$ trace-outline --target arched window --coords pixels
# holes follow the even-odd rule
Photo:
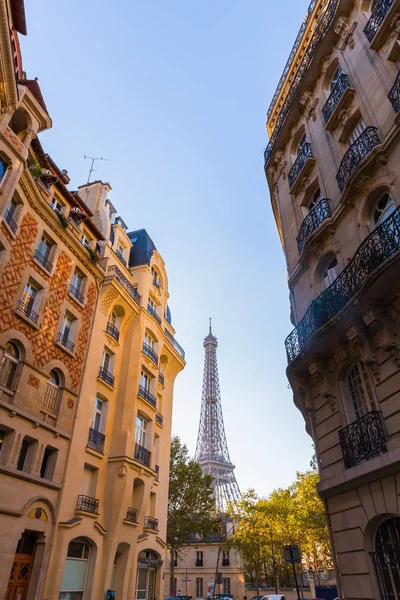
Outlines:
[[[324,272],[323,277],[323,285],[324,289],[327,289],[339,275],[340,273],[339,266],[336,258],[333,258],[328,265]]]
[[[41,403],[41,412],[52,417],[56,417],[58,411],[60,396],[60,391],[61,379],[60,375],[57,370],[51,370],[49,376],[47,383],[46,390]]]
[[[379,199],[374,206],[372,217],[373,226],[374,228],[380,225],[384,221],[396,210],[396,205],[392,197],[389,193],[384,193]]]
[[[367,367],[362,362],[358,362],[351,368],[346,377],[346,381],[351,399],[351,408],[356,420],[364,416],[373,410],[377,410],[376,401],[373,387]]]
[[[91,545],[83,538],[76,538],[69,543],[59,598],[59,600],[82,600],[84,596],[87,579],[87,574],[91,551]]]
[[[0,384],[7,388],[12,389],[15,379],[17,372],[17,368],[19,364],[20,358],[20,352],[16,344],[12,342],[8,342],[5,347],[5,351],[0,369]]]
[[[342,73],[342,69],[340,65],[339,65],[335,71],[331,79],[330,84],[330,91],[332,91],[339,79]]]
[[[376,533],[375,544],[375,553],[373,553],[373,557],[382,598],[400,598],[400,567],[398,558],[400,551],[400,517],[394,517],[383,522],[379,527]]]

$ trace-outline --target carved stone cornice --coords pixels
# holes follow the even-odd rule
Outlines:
[[[363,319],[368,328],[377,335],[380,347],[386,352],[390,354],[395,365],[400,369],[400,346],[396,328],[396,322],[395,318],[391,317],[387,306],[381,305],[369,305],[363,312]]]
[[[361,325],[357,324],[353,324],[346,330],[346,334],[349,340],[353,343],[355,348],[359,351],[361,360],[365,365],[370,367],[377,381],[380,381],[380,368],[373,349],[371,338],[367,329]]]
[[[312,376],[321,383],[320,392],[322,397],[326,399],[329,403],[333,413],[336,409],[336,403],[335,401],[337,396],[336,391],[336,382],[333,371],[330,366],[329,361],[320,359],[316,356],[309,364],[309,371]]]

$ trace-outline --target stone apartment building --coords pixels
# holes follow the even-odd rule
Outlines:
[[[27,34],[22,0],[0,1],[0,469],[0,598],[19,600],[38,598],[73,600],[110,597],[148,599],[163,597],[167,500],[173,389],[174,380],[185,364],[184,352],[175,339],[168,302],[168,281],[163,260],[145,229],[130,232],[108,198],[111,187],[99,180],[72,191],[68,190],[69,178],[45,152],[36,134],[52,126],[37,80],[27,80],[23,72],[17,33]]]
[[[400,466],[400,286],[400,146],[400,47],[399,43],[400,5],[399,0],[312,0],[268,112],[267,128],[270,138],[265,154],[265,168],[275,217],[287,264],[293,330],[286,339],[287,373],[294,395],[294,402],[304,416],[306,427],[315,444],[321,479],[318,489],[326,508],[340,594],[346,598],[395,598],[400,594],[400,501],[399,496]]]

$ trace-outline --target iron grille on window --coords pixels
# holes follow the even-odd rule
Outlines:
[[[388,95],[388,97],[395,111],[398,112],[400,111],[400,72],[395,81],[395,82]]]
[[[394,1],[395,0],[378,0],[378,1],[365,28],[364,29],[364,33],[371,44],[375,36],[387,14]]]
[[[4,215],[4,219],[7,223],[12,232],[15,234],[17,230],[17,224],[13,217],[13,213],[12,206],[9,206],[6,211]]]
[[[184,360],[185,358],[185,352],[178,342],[176,340],[172,334],[166,329],[164,329],[164,330],[167,340],[180,355]]]
[[[356,170],[361,162],[370,154],[374,147],[380,144],[380,141],[377,132],[377,128],[369,126],[363,132],[348,149],[342,160],[336,177],[340,191],[343,192],[344,189],[349,179]]]
[[[376,533],[375,540],[375,552],[371,553],[375,566],[382,600],[393,600],[399,598],[400,594],[400,580],[399,576],[400,568],[400,521],[399,517],[393,517],[382,522]]]
[[[105,441],[105,435],[97,430],[90,427],[89,432],[88,447],[89,447],[101,453],[103,453]]]
[[[48,260],[47,256],[43,254],[38,250],[37,250],[35,254],[35,258],[47,271],[51,271],[53,267],[52,263]]]
[[[79,495],[78,497],[76,509],[95,514],[98,514],[99,501],[98,499],[83,495]]]
[[[158,365],[158,356],[156,353],[150,345],[146,343],[144,343],[143,346],[143,353],[147,356],[154,362],[157,367]]]
[[[144,524],[144,528],[149,529],[154,531],[158,531],[158,519],[152,517],[146,516],[145,515]]]
[[[322,110],[323,118],[324,116],[325,123],[328,123],[346,90],[351,87],[347,74],[341,73],[336,82],[329,97]]]
[[[128,280],[125,276],[116,265],[113,265],[108,268],[107,275],[109,277],[114,277],[118,282],[127,292],[140,307],[141,304],[141,297],[137,290]]]
[[[163,423],[163,417],[160,413],[156,413],[155,419],[157,423],[159,423],[161,426]]]
[[[125,519],[128,521],[136,523],[137,521],[137,509],[132,508],[128,508],[127,511]]]
[[[29,319],[36,323],[37,323],[39,315],[32,309],[29,303],[26,303],[22,301],[18,301],[18,307],[17,307],[19,311],[24,313]]]
[[[368,236],[360,246],[353,258],[332,284],[313,301],[302,319],[297,326],[286,339],[285,344],[289,363],[293,361],[302,351],[316,331],[342,310],[362,286],[371,273],[400,249],[400,206]]]
[[[290,188],[292,188],[299,175],[308,159],[309,158],[313,157],[311,146],[310,142],[305,142],[301,148],[293,165],[288,175],[288,179]]]
[[[107,383],[112,386],[114,386],[115,377],[108,371],[103,367],[101,366],[99,370],[99,375],[100,379],[101,379]]]
[[[299,254],[301,254],[306,242],[311,235],[325,220],[331,217],[331,213],[330,209],[329,200],[323,197],[308,214],[302,222],[299,233],[297,237],[297,242]]]
[[[58,336],[58,342],[60,343],[73,353],[74,347],[74,343],[70,340],[68,339],[68,335],[65,334],[60,332]]]
[[[159,382],[163,385],[164,385],[164,374],[160,372],[159,371],[158,378]]]
[[[144,387],[140,385],[139,386],[139,390],[138,395],[144,399],[148,402],[155,408],[156,408],[157,402],[156,398]]]
[[[150,465],[151,456],[151,452],[149,450],[137,443],[135,443],[135,447],[134,456],[135,460],[149,467]]]
[[[73,296],[82,304],[84,304],[84,295],[81,293],[80,288],[77,287],[71,284],[69,289],[69,293]]]
[[[345,470],[353,467],[387,452],[386,438],[381,411],[372,411],[339,431],[339,437],[344,460]]]
[[[106,333],[107,333],[117,341],[119,341],[119,331],[117,327],[110,322],[108,322],[106,328]]]
[[[154,318],[161,326],[161,319],[154,308],[149,304],[147,309],[149,314],[154,317]]]
[[[126,266],[127,262],[123,255],[120,251],[116,250],[115,253],[118,259]]]

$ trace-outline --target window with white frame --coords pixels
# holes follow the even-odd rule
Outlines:
[[[147,431],[147,422],[142,416],[138,415],[137,414],[136,420],[135,439],[136,443],[140,445],[141,446],[146,447]]]
[[[158,289],[161,285],[161,279],[159,274],[155,267],[151,267],[152,282]]]
[[[106,418],[107,412],[107,401],[100,398],[96,397],[94,409],[92,419],[92,424],[91,426],[93,430],[100,433],[104,433],[105,429]]]
[[[145,344],[149,347],[154,350],[155,342],[154,338],[147,332],[145,332],[144,341]]]
[[[112,374],[113,370],[114,357],[114,353],[108,348],[104,347],[102,358],[102,368],[108,373]]]
[[[377,405],[373,386],[368,368],[360,361],[353,366],[347,374],[346,381],[351,399],[351,420],[354,416],[356,420],[364,416],[373,410],[377,410]]]
[[[51,260],[53,251],[55,245],[53,241],[44,234],[40,240],[38,248],[36,252],[35,258],[46,270],[50,271],[52,268]]]
[[[80,240],[81,244],[85,246],[86,247],[91,247],[92,245],[93,239],[88,233],[85,229],[81,234],[81,236]]]
[[[47,382],[46,390],[41,402],[41,412],[52,415],[56,415],[58,411],[58,408],[60,400],[60,386],[61,382],[59,373],[54,369],[50,371],[49,378]]]
[[[59,336],[59,340],[63,345],[73,351],[74,345],[74,341],[76,332],[77,324],[77,320],[70,312],[66,311],[61,324],[60,332]]]
[[[4,219],[12,231],[15,233],[17,229],[17,225],[16,220],[18,211],[19,203],[13,198],[12,198],[6,210],[4,215]]]
[[[84,275],[78,268],[76,268],[73,275],[71,282],[71,289],[73,289],[78,294],[82,294],[84,289],[85,276]]]
[[[360,118],[354,126],[349,136],[348,141],[348,145],[349,147],[359,138],[366,128],[365,122],[364,122],[362,118]]]
[[[61,214],[63,210],[65,207],[65,203],[61,200],[60,200],[55,194],[51,200],[50,205],[50,206],[55,212]]]
[[[323,286],[326,290],[336,279],[340,273],[340,269],[336,258],[333,258],[328,265],[323,275]]]
[[[38,315],[37,314],[42,294],[41,293],[43,288],[36,282],[31,278],[29,278],[25,286],[19,305],[19,309],[25,313],[29,317],[34,318],[35,321],[37,321]]]
[[[196,566],[203,566],[203,551],[196,551]]]
[[[142,369],[140,377],[140,385],[146,392],[150,392],[151,384],[153,377],[146,371]]]
[[[2,361],[0,368],[0,384],[9,389],[12,389],[15,379],[17,375],[18,368],[21,357],[19,349],[16,344],[12,342],[8,342],[5,347],[5,349]]]

